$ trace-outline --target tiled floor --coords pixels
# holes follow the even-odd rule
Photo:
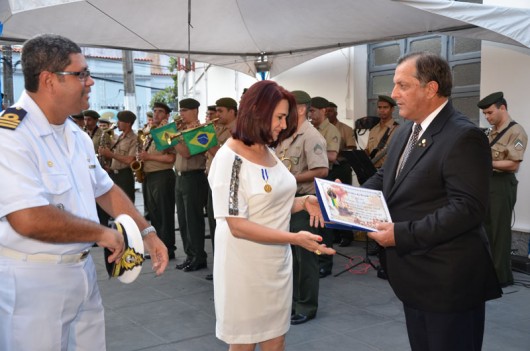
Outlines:
[[[227,345],[215,338],[215,320],[212,283],[204,279],[205,275],[211,272],[211,244],[207,238],[206,246],[209,257],[209,269],[187,273],[174,269],[175,264],[183,259],[179,233],[177,231],[177,260],[172,260],[164,276],[156,277],[151,271],[149,262],[145,265],[139,278],[129,286],[116,280],[108,280],[104,267],[102,250],[98,248],[91,250],[98,267],[100,289],[106,310],[106,323],[108,351],[194,351],[227,350]],[[287,351],[331,350],[336,351],[362,351],[367,350],[394,351],[409,350],[401,303],[397,300],[386,281],[377,278],[374,270],[370,268],[366,273],[348,271],[336,277],[329,276],[321,280],[319,308],[317,318],[305,324],[291,327],[287,335]],[[487,303],[486,326],[483,350],[490,351],[530,350],[530,276],[515,272],[516,285],[505,289],[503,298]],[[362,259],[364,248],[363,243],[358,242],[347,248],[339,248],[342,253]],[[349,263],[347,259],[335,255],[333,273],[341,272]],[[141,199],[137,204],[141,209]],[[363,269],[362,265],[355,269]]]

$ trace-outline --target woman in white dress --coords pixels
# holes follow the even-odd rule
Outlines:
[[[214,276],[214,289],[216,316],[216,336],[230,345],[229,351],[254,350],[257,343],[262,351],[285,350],[285,334],[289,328],[292,298],[292,262],[290,245],[298,245],[318,254],[335,254],[334,250],[320,244],[322,237],[305,231],[289,233],[289,221],[291,213],[306,210],[310,215],[311,225],[323,225],[323,220],[316,196],[299,197],[295,199],[296,183],[293,176],[269,148],[293,134],[296,129],[297,116],[295,99],[290,93],[272,81],[262,81],[253,85],[242,97],[233,138],[226,142],[217,153],[210,168],[208,180],[212,189],[214,214],[217,221],[215,237]]]

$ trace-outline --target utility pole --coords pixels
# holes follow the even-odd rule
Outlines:
[[[8,45],[3,45],[2,49],[3,73],[3,91],[4,95],[3,100],[3,106],[7,108],[14,103],[13,80],[13,68],[12,51],[12,47]]]
[[[129,110],[137,115],[138,115],[137,105],[136,101],[135,88],[134,65],[132,51],[128,50],[123,50],[123,62],[124,84],[124,105],[126,110]],[[142,125],[140,120],[141,116],[136,116],[138,117],[134,124],[134,128]]]

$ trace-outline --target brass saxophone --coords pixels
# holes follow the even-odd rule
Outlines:
[[[142,130],[138,130],[137,143],[137,147],[136,160],[130,163],[130,168],[134,173],[135,178],[138,183],[143,183],[145,176],[143,168],[143,162],[139,158],[140,153],[143,149],[145,141],[150,132],[145,132]]]

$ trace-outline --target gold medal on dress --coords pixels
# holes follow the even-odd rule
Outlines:
[[[268,173],[266,169],[262,169],[261,171],[262,173],[262,177],[266,184],[265,183],[264,188],[265,192],[270,193],[272,191],[272,187],[269,183],[268,185]]]

